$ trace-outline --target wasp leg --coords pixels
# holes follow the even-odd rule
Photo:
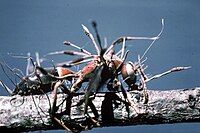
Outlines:
[[[0,85],[8,92],[10,96],[13,94],[12,90],[5,84],[0,80]]]
[[[101,107],[101,112],[102,120],[104,124],[108,124],[112,122],[113,122],[114,118],[114,111],[112,103],[113,105],[113,100],[112,102],[113,98],[112,93],[106,93],[104,97],[104,101],[103,99]]]
[[[70,90],[72,93],[76,93],[79,89],[81,86],[83,81],[83,77],[81,76],[74,82],[76,83],[73,83]]]
[[[147,88],[145,80],[148,79],[148,78],[144,72],[144,70],[141,65],[141,63],[138,69],[139,75],[140,73],[141,81],[141,87],[143,91],[144,97],[143,103],[146,104],[148,103],[149,97],[147,92]],[[140,58],[139,61],[140,63]]]
[[[57,100],[57,91],[60,86],[61,86],[62,82],[60,81],[59,81],[55,83],[52,94],[53,94],[53,100],[50,112],[50,115],[54,116],[57,110],[56,104]]]
[[[98,118],[99,116],[97,111],[93,103],[92,104],[92,99],[90,98],[91,94],[91,92],[87,92],[84,97],[83,102],[85,103],[84,108],[84,114],[86,118],[86,121],[89,123],[85,124],[88,126],[90,122],[88,121],[90,121],[94,124],[99,125],[97,124],[98,122],[96,120],[91,117],[90,116],[88,113],[88,105],[90,107],[95,117]]]
[[[136,103],[135,105],[134,100],[133,102],[130,98],[130,93],[124,89],[122,85],[121,84],[121,89],[123,97],[124,97],[125,101],[127,101],[128,104],[134,109],[136,113],[139,113],[139,109],[136,105],[135,107]]]
[[[95,106],[92,101],[93,99],[94,98],[90,99],[89,98],[88,105],[91,109],[95,117],[95,118],[99,118],[99,115],[97,110]]]
[[[89,80],[89,84],[87,88],[87,92],[86,92],[84,97],[85,103],[84,110],[84,114],[87,118],[87,116],[90,117],[90,121],[91,119],[93,123],[97,125],[98,125],[98,122],[89,116],[88,111],[87,113],[88,106],[90,106],[94,114],[98,117],[98,113],[95,107],[92,102],[91,100],[90,102],[90,97],[92,93],[92,92],[96,93],[100,87],[101,85],[101,77],[102,71],[104,67],[105,66],[100,66],[98,67],[94,70],[95,76],[90,78]]]
[[[87,112],[87,106],[89,102],[89,98],[93,91],[94,92],[96,93],[100,87],[101,85],[101,76],[104,66],[100,66],[96,68],[94,72],[95,73],[95,77],[90,77],[92,78],[88,80],[90,80],[89,83],[86,94],[85,95],[85,112]]]
[[[52,106],[50,110],[50,117],[54,120],[66,130],[72,132],[72,130],[68,126],[64,124],[64,122],[58,119],[55,114],[58,109],[56,105],[57,99],[57,91],[60,86],[62,86],[62,82],[60,81],[59,81],[55,83],[54,88],[52,94],[53,92],[53,101]]]
[[[96,118],[94,119],[92,118],[90,117],[93,122],[98,125],[98,123],[95,119],[98,119],[99,117],[98,111],[97,110],[95,106],[92,101],[95,97],[95,96],[92,98],[91,98],[87,96],[85,98],[84,114],[88,116],[89,116],[88,111],[88,106],[89,106],[91,110],[95,117]]]
[[[62,121],[55,117],[52,118],[66,130],[70,132],[71,132],[73,131],[62,122]]]
[[[96,126],[100,126],[99,121],[98,123],[99,116],[98,112],[95,106],[92,102],[92,99],[89,99],[87,105],[85,105],[84,113],[85,115],[86,120],[82,123],[79,125],[84,128],[86,128],[84,129],[90,128],[95,125]],[[88,107],[89,106],[91,110],[94,115],[94,118],[92,117],[88,114],[88,109],[87,111]]]
[[[95,106],[92,101],[95,97],[95,96],[91,98],[92,97],[88,98],[86,97],[88,96],[84,96],[84,99],[80,100],[80,102],[75,106],[79,106],[84,103],[85,103],[84,108],[84,114],[85,120],[84,122],[80,124],[80,128],[81,127],[84,129],[91,128],[95,125],[96,126],[100,126],[100,125],[98,121],[100,115],[99,115],[97,110]],[[94,114],[94,118],[89,115],[88,112],[88,105],[90,108],[92,113]]]
[[[120,104],[116,102],[118,101],[121,102],[124,104],[125,104],[126,108],[126,110],[128,113],[128,118],[129,116],[129,108],[130,104],[126,101],[122,99],[114,92],[109,92],[105,94],[104,99],[102,102],[101,109],[101,115],[103,124],[107,124],[106,125],[111,123],[115,120],[114,115],[114,109],[113,104],[115,104],[117,106]]]
[[[64,84],[60,85],[63,87],[61,89],[63,90],[61,91],[68,95],[66,99],[66,110],[64,111],[65,115],[66,117],[67,115],[67,120],[69,118],[70,120],[71,108],[73,95],[74,94],[70,92],[72,91],[68,90],[68,89]]]

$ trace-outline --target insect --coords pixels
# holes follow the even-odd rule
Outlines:
[[[55,78],[57,76],[57,77],[61,77],[69,74],[73,74],[75,72],[67,68],[61,67],[56,67],[42,68],[40,65],[39,61],[37,61],[37,63],[33,61],[32,56],[31,58],[29,54],[27,58],[28,61],[27,66],[26,75],[22,77],[18,75],[18,76],[20,79],[19,83],[15,84],[15,88],[13,91],[9,89],[2,81],[1,84],[7,91],[11,95],[35,95],[47,93],[51,91],[53,86],[58,80],[59,79]],[[1,62],[1,66],[4,71],[5,75],[6,74],[5,69],[3,64],[5,64]],[[5,65],[8,69],[14,73],[12,68],[10,68],[7,64]],[[65,78],[65,79],[70,81],[73,79],[69,78]],[[55,77],[51,76],[49,76],[52,75],[56,76]],[[49,74],[51,75],[46,74],[46,73],[50,73]],[[32,64],[32,65],[29,64],[33,63]],[[14,83],[13,80],[12,82]]]
[[[95,30],[98,43],[96,43],[94,36],[90,32],[86,26],[82,25],[84,32],[89,38],[94,46],[96,51],[96,55],[68,41],[63,42],[67,46],[72,46],[80,51],[62,51],[50,53],[51,55],[58,54],[78,55],[83,57],[71,61],[59,64],[57,64],[61,66],[70,67],[85,63],[87,64],[80,70],[74,74],[76,78],[74,83],[72,85],[71,89],[70,89],[72,93],[76,93],[81,87],[83,83],[88,82],[86,87],[85,98],[85,103],[84,114],[87,114],[87,106],[89,98],[93,93],[97,93],[100,89],[106,85],[109,91],[118,91],[121,89],[125,98],[130,104],[132,106],[134,106],[132,102],[128,99],[127,94],[128,92],[124,89],[123,84],[125,82],[130,90],[143,90],[145,98],[144,99],[144,103],[147,103],[148,99],[148,95],[146,91],[146,83],[162,75],[166,75],[166,71],[165,73],[156,75],[150,78],[147,77],[144,71],[143,64],[145,60],[143,60],[145,55],[152,46],[156,40],[160,38],[164,28],[164,21],[162,18],[162,26],[161,30],[157,36],[153,37],[133,37],[127,36],[118,38],[108,47],[102,48],[99,34],[98,34],[96,22],[92,23]],[[129,61],[125,61],[127,57],[129,51],[126,51],[126,41],[130,40],[150,40],[151,43],[144,53],[141,58],[138,55],[138,61],[134,62]],[[190,67],[176,67],[167,72],[167,74],[173,72],[187,69]],[[113,49],[116,45],[122,43],[122,49],[117,52]],[[138,75],[141,78],[139,84],[136,84]],[[123,81],[120,81],[119,76],[121,76]]]
[[[68,46],[72,46],[79,50],[81,51],[79,51],[73,52],[73,55],[75,53],[83,57],[77,59],[59,64],[56,65],[60,66],[71,67],[77,65],[85,63],[87,63],[83,68],[74,74],[74,77],[76,77],[75,81],[72,85],[71,89],[70,89],[72,93],[76,93],[81,87],[84,82],[88,82],[86,89],[85,96],[85,105],[84,114],[87,114],[87,106],[89,98],[93,92],[96,93],[105,85],[108,84],[108,88],[112,91],[118,91],[117,88],[121,88],[124,93],[124,95],[127,93],[122,86],[121,82],[119,79],[119,75],[121,75],[124,81],[128,86],[130,89],[134,90],[138,90],[138,86],[136,84],[136,74],[138,69],[142,66],[138,63],[135,64],[130,61],[126,62],[125,61],[129,51],[125,51],[125,42],[129,40],[148,40],[153,41],[152,44],[159,38],[162,32],[163,28],[162,29],[160,33],[155,37],[121,37],[114,41],[110,46],[106,48],[102,48],[100,39],[98,32],[97,33],[96,23],[94,23],[93,26],[95,30],[98,42],[98,45],[96,42],[94,37],[90,32],[86,26],[82,25],[84,32],[89,38],[94,46],[96,51],[96,54],[92,54],[92,53],[68,41],[65,41],[64,44]],[[57,51],[59,52],[55,52],[49,53],[49,55],[60,54],[65,54],[72,55],[72,52],[66,51]],[[118,44],[119,44],[122,43],[122,48],[120,51],[116,52],[114,51],[114,47]],[[140,75],[144,76],[144,74]],[[126,97],[128,96],[123,96]]]
[[[7,86],[1,82],[0,82],[2,86],[14,95],[18,94],[20,95],[41,94],[53,91],[53,106],[51,110],[51,115],[54,115],[56,111],[56,107],[57,93],[58,88],[64,88],[63,92],[67,91],[67,94],[72,95],[78,92],[83,87],[83,83],[86,83],[85,88],[86,89],[83,101],[85,102],[84,109],[84,114],[87,115],[88,107],[89,106],[91,107],[92,111],[95,115],[95,117],[98,117],[97,111],[90,98],[93,94],[95,95],[100,89],[105,87],[109,90],[106,91],[122,91],[125,100],[130,106],[134,107],[134,103],[127,97],[128,93],[124,87],[123,88],[124,82],[128,87],[128,89],[133,90],[143,90],[145,98],[145,104],[148,100],[148,94],[146,91],[146,82],[157,78],[172,72],[188,69],[190,67],[180,67],[174,68],[169,71],[154,76],[149,78],[146,75],[144,71],[143,64],[146,61],[143,59],[150,48],[151,48],[155,41],[159,39],[163,31],[164,27],[164,20],[162,20],[162,26],[161,30],[157,36],[153,37],[135,37],[127,36],[121,37],[116,40],[109,46],[104,48],[102,47],[100,37],[97,30],[97,26],[95,22],[92,23],[95,30],[98,43],[96,43],[94,36],[90,32],[86,26],[82,25],[84,32],[89,38],[94,46],[95,50],[96,50],[94,54],[68,41],[63,42],[67,46],[72,46],[80,51],[67,50],[48,53],[46,56],[51,55],[59,54],[76,55],[81,57],[74,60],[56,64],[55,67],[49,68],[42,68],[39,64],[41,63],[36,59],[36,66],[31,57],[28,58],[27,73],[16,86],[15,90],[13,92],[9,91]],[[152,42],[141,57],[141,59],[138,55],[138,61],[134,62],[126,61],[129,52],[126,48],[126,41],[130,40],[149,40]],[[70,67],[80,65],[83,64],[85,65],[78,71],[73,71],[69,69]],[[63,81],[66,80],[71,81],[71,85],[69,89],[64,86]],[[29,73],[29,65],[32,61],[34,68],[32,73]],[[122,44],[122,48],[118,51],[114,50],[118,44]],[[137,82],[139,76],[139,85]]]
[[[27,64],[26,75],[22,77],[18,74],[13,71],[17,69],[15,68],[13,69],[6,64],[7,63],[0,62],[0,65],[5,74],[10,80],[14,85],[15,87],[13,91],[1,81],[0,82],[1,85],[11,96],[18,95],[22,96],[35,95],[45,94],[49,92],[52,92],[53,96],[53,100],[52,105],[50,109],[50,117],[57,121],[57,118],[54,116],[56,111],[57,111],[58,107],[56,107],[57,92],[58,86],[58,84],[60,89],[61,87],[62,92],[66,93],[70,97],[71,97],[68,90],[67,86],[63,83],[64,80],[72,83],[73,81],[72,77],[66,77],[66,75],[73,75],[74,73],[75,72],[67,68],[61,67],[53,67],[45,68],[41,67],[40,63],[39,58],[36,58],[36,62],[33,61],[32,56],[31,58],[29,53],[28,56],[22,58],[27,58]],[[7,74],[4,67],[5,67],[11,71],[16,76],[20,79],[19,83],[16,84]],[[64,125],[62,123],[58,123],[66,129],[70,129]],[[12,56],[17,58],[21,58],[23,57]],[[62,77],[65,76],[65,78],[61,80],[61,76]],[[67,110],[71,109],[69,108],[70,109],[65,109]],[[20,73],[22,73],[21,70]]]

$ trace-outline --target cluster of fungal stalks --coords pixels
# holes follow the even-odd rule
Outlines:
[[[45,55],[41,60],[37,52],[35,61],[29,54],[25,57],[21,57],[14,55],[11,56],[18,58],[26,58],[28,63],[25,76],[21,74],[21,70],[15,68],[13,69],[4,62],[0,63],[2,69],[10,80],[15,85],[15,89],[13,91],[1,81],[0,84],[12,95],[19,95],[23,96],[30,95],[42,95],[51,92],[53,96],[49,114],[52,119],[62,125],[66,130],[75,131],[85,128],[92,123],[97,125],[100,120],[107,124],[114,118],[113,111],[113,105],[118,106],[117,102],[121,102],[125,104],[127,108],[127,112],[129,112],[129,107],[133,107],[136,113],[137,109],[134,102],[129,98],[129,91],[136,91],[141,92],[144,100],[143,100],[142,104],[148,104],[148,96],[146,83],[152,80],[168,74],[172,72],[188,69],[190,67],[175,67],[166,72],[149,77],[145,74],[145,67],[144,63],[146,60],[145,55],[156,41],[160,38],[164,28],[164,20],[162,19],[162,25],[161,30],[157,36],[151,37],[138,37],[126,36],[120,37],[111,43],[110,45],[106,44],[106,47],[102,47],[101,39],[97,29],[97,24],[93,20],[92,25],[94,29],[96,37],[90,32],[86,26],[82,25],[83,30],[85,34],[90,40],[96,51],[96,53],[91,52],[83,48],[68,41],[64,41],[64,45],[74,48],[76,50],[67,50],[52,52]],[[77,107],[84,103],[84,108],[83,113],[86,118],[86,122],[78,125],[80,126],[75,128],[68,127],[63,121],[63,116],[68,119],[70,119],[70,115],[72,104],[72,98],[81,92],[84,93],[84,97],[79,101]],[[127,61],[129,50],[127,50],[126,42],[134,40],[148,40],[152,42],[141,57],[139,56],[136,62]],[[47,68],[42,67],[42,61],[49,56],[58,55],[58,54],[71,55],[78,58],[60,63],[57,63]],[[97,93],[101,92],[102,87],[104,90],[104,100],[102,103],[102,108],[100,115],[92,101]],[[57,114],[60,105],[62,104],[57,105],[57,92],[66,94],[66,104],[66,109],[63,113],[59,113],[59,118]],[[7,69],[21,80],[16,85],[6,73],[5,69]],[[95,117],[88,116],[88,106],[90,107]],[[82,65],[83,67],[75,71],[70,68]],[[122,97],[117,96],[115,92],[121,92]],[[115,49],[121,45],[120,51]]]

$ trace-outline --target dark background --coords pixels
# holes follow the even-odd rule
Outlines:
[[[94,51],[89,39],[84,34],[80,24],[86,25],[94,34],[91,24],[91,20],[97,20],[99,30],[102,40],[105,36],[110,44],[115,39],[123,35],[138,36],[154,36],[159,33],[161,26],[161,19],[165,18],[165,28],[161,37],[153,46],[147,54],[148,59],[145,63],[149,68],[145,71],[149,74],[154,74],[162,72],[176,66],[193,66],[190,70],[172,74],[148,83],[148,88],[165,90],[185,88],[191,88],[199,86],[200,72],[199,52],[200,48],[200,34],[199,30],[200,18],[199,0],[167,0],[163,1],[157,0],[148,0],[144,1],[136,0],[110,0],[104,1],[98,0],[94,1],[84,0],[60,0],[56,1],[52,0],[0,0],[0,53],[2,58],[12,67],[20,68],[25,73],[26,64],[26,60],[11,58],[7,53],[26,55],[29,51],[34,56],[35,52],[39,52],[41,56],[53,51],[66,49],[67,47],[62,44],[63,40],[68,40],[90,51]],[[200,132],[200,125],[197,123],[187,123],[183,124],[151,125],[144,125],[124,127],[115,127],[94,129],[87,132],[116,132],[143,132],[148,133],[152,132],[167,133],[185,133],[189,132],[196,133]],[[149,45],[150,41],[136,41],[128,43],[127,49],[131,51],[127,60],[135,61],[138,54],[142,55],[145,50]],[[56,61],[64,61],[71,59],[67,56],[56,56],[52,58]],[[1,69],[1,73],[0,77],[11,89],[13,86],[3,74]],[[1,87],[0,95],[8,95]],[[65,132],[62,130],[56,131],[43,131],[46,132]]]

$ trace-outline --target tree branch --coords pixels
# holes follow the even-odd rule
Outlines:
[[[59,94],[58,97],[57,105],[60,105],[55,115],[57,119],[51,119],[49,112],[50,106],[50,102],[52,102],[52,98],[51,94],[45,95],[23,96],[0,96],[0,129],[5,129],[8,131],[18,132],[27,131],[43,130],[58,129],[62,129],[64,128],[57,123],[63,123],[73,131],[80,131],[93,128],[92,127],[119,126],[131,125],[144,124],[162,124],[167,123],[190,122],[200,122],[200,102],[199,98],[200,94],[200,87],[197,87],[193,89],[184,89],[164,91],[152,90],[148,90],[149,98],[148,104],[142,104],[143,96],[141,92],[134,91],[130,91],[128,94],[129,97],[135,105],[134,107],[128,106],[127,103],[120,92],[118,93],[98,93],[92,101],[97,111],[100,116],[96,124],[83,115],[84,104],[77,106],[78,102],[82,99],[84,95],[80,94],[72,98],[72,104],[70,114],[70,118],[64,117],[67,109],[64,107],[69,106],[69,101],[64,100],[68,96],[63,94]],[[91,117],[95,117],[92,111],[94,107],[90,106],[90,108],[88,108],[88,112]]]

